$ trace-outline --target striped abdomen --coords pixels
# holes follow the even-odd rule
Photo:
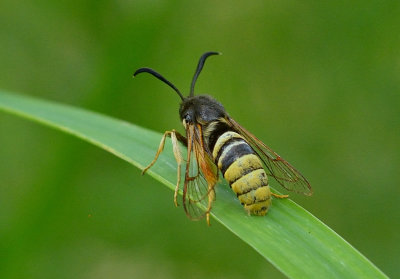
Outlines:
[[[267,176],[263,168],[262,163],[254,151],[241,135],[235,132],[227,131],[218,138],[213,148],[213,158],[218,167],[221,171],[224,177],[229,183],[232,189],[237,195],[239,201],[243,204],[245,209],[252,214],[259,215],[265,215],[271,203],[271,194]]]

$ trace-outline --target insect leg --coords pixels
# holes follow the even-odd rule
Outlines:
[[[178,193],[181,177],[181,166],[183,158],[179,148],[177,135],[184,137],[178,133],[174,130],[173,130],[171,134],[171,138],[173,149],[174,156],[177,162],[177,182],[174,193],[174,202],[175,206],[178,206],[177,199]]]
[[[271,192],[271,195],[277,198],[284,199],[282,198],[287,198],[290,196],[288,195],[282,195],[276,194]]]
[[[171,136],[171,139],[173,147],[173,153],[178,165],[177,176],[177,184],[175,189],[174,198],[174,202],[177,207],[177,198],[179,187],[181,175],[181,164],[183,159],[179,148],[178,141],[179,141],[187,145],[187,142],[185,137],[178,132],[177,133],[174,129],[171,131],[166,131],[163,136],[160,142],[160,144],[154,159],[153,160],[148,166],[143,169],[142,174],[143,175],[150,168],[154,165],[164,148],[166,138]]]
[[[163,136],[160,142],[159,147],[155,156],[155,157],[151,163],[141,171],[143,176],[147,171],[149,169],[154,165],[164,148],[166,137],[171,137],[171,134],[175,134],[175,138],[179,140],[181,142],[187,144],[185,141],[186,138],[183,136],[178,132],[177,133],[174,129],[171,131],[166,131]]]
[[[212,190],[209,190],[208,197],[208,206],[206,216],[206,218],[208,226],[210,226],[210,213],[213,201],[215,200],[215,193],[214,189],[210,189]]]
[[[144,175],[148,169],[149,169],[154,165],[162,151],[163,151],[165,143],[166,137],[170,135],[171,131],[166,131],[163,136],[160,142],[159,147],[155,156],[155,157],[151,163],[146,167],[142,170],[142,175]]]

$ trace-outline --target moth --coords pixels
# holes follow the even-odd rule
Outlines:
[[[306,195],[312,195],[312,189],[307,179],[290,164],[260,140],[236,122],[226,111],[223,105],[210,96],[206,95],[194,95],[194,90],[197,79],[203,68],[205,62],[208,57],[219,54],[218,52],[206,52],[200,58],[191,85],[190,94],[186,97],[169,81],[151,68],[139,68],[133,76],[143,73],[151,74],[171,87],[181,99],[179,110],[179,115],[186,132],[185,136],[173,129],[164,133],[154,159],[143,171],[143,174],[155,164],[164,147],[167,136],[171,138],[175,158],[177,162],[177,182],[174,195],[174,203],[178,205],[177,199],[181,181],[181,170],[183,163],[185,167],[184,179],[182,191],[182,203],[187,216],[192,219],[198,219],[206,217],[209,225],[209,216],[215,196],[215,188],[220,172],[227,181],[246,211],[253,215],[265,215],[272,204],[272,197],[281,198],[286,198],[288,195],[279,195],[271,192],[268,179],[272,177],[285,189]],[[185,161],[180,150],[179,141],[187,148],[187,156]]]

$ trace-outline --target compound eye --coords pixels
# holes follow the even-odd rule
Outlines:
[[[192,122],[192,120],[189,114],[186,114],[184,118],[185,122],[188,124]]]

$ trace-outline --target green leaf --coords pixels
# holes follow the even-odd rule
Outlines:
[[[214,204],[212,212],[213,217],[241,239],[250,245],[284,274],[291,278],[388,278],[380,270],[341,237],[315,217],[289,199],[276,200],[266,217],[248,216],[225,181],[217,186],[217,199]],[[153,158],[161,137],[159,133],[96,113],[73,107],[14,94],[0,92],[0,110],[14,114],[55,128],[78,137],[104,149],[140,168],[148,164]],[[158,161],[148,173],[167,187],[174,189],[176,178],[176,164],[172,151],[170,141],[168,141],[164,150]]]

